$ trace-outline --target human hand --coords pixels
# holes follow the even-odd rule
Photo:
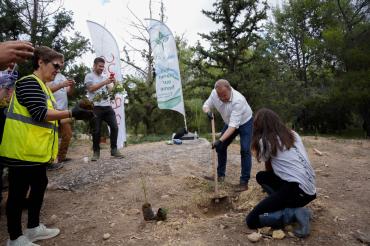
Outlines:
[[[210,121],[214,119],[213,114],[211,111],[209,111],[206,113],[208,118]]]
[[[71,116],[78,120],[88,120],[94,117],[94,114],[92,110],[87,110],[82,108],[77,104],[71,111]]]
[[[217,140],[213,142],[212,145],[212,149],[215,149],[216,147],[216,151],[217,150],[222,147],[223,143],[221,140]]]
[[[9,41],[1,42],[0,45],[0,69],[2,69],[6,68],[9,63],[14,62],[22,62],[32,57],[33,55],[34,49],[32,43],[26,41],[22,41],[16,40],[18,41]]]
[[[109,78],[105,80],[105,84],[107,85],[113,83],[114,83],[115,79],[110,77]]]
[[[75,82],[73,79],[68,79],[63,82],[63,87],[70,87],[74,86]]]

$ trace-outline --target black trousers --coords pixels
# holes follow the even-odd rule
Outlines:
[[[298,183],[285,181],[276,176],[273,171],[262,171],[257,173],[256,178],[257,181],[262,187],[267,188],[274,192],[261,201],[248,215],[246,219],[247,224],[249,228],[254,229],[261,227],[259,221],[259,215],[266,213],[278,211],[287,208],[292,208],[303,207],[316,198],[316,194],[314,195],[309,195],[300,189]]]
[[[110,141],[111,149],[116,149],[117,147],[118,127],[115,113],[111,106],[95,106],[94,108],[94,112],[95,116],[92,121],[93,132],[92,137],[93,135],[93,148],[94,152],[100,150],[100,143],[101,129],[102,121],[105,121],[108,125],[110,129]]]
[[[8,230],[11,240],[15,240],[22,235],[22,226],[21,224],[22,210],[25,206],[26,196],[29,189],[30,191],[27,206],[28,204],[28,221],[27,228],[33,228],[39,226],[39,221],[40,213],[48,180],[46,173],[46,164],[39,164],[41,165],[29,166],[13,166],[9,167],[9,190],[6,210]]]

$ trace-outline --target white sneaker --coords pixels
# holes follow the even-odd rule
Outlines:
[[[52,238],[56,236],[60,233],[60,230],[56,228],[50,229],[52,228],[46,228],[46,226],[40,223],[39,226],[34,228],[28,229],[25,230],[24,235],[32,242],[34,242],[40,240]]]
[[[22,235],[23,236],[19,236],[16,240],[11,240],[9,239],[6,244],[6,246],[40,246],[37,244],[35,244],[30,241],[26,236]]]

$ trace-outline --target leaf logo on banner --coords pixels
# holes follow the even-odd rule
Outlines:
[[[163,43],[168,41],[169,39],[169,34],[166,35],[159,31],[157,39],[155,39],[155,41],[157,45],[161,45],[162,47],[163,50],[164,48]]]

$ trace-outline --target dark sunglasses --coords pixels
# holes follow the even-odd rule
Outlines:
[[[57,70],[59,70],[63,68],[63,65],[62,65],[58,63],[52,63],[53,67]]]

